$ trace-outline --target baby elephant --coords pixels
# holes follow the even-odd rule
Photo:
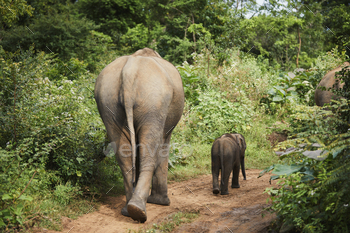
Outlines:
[[[241,166],[244,179],[246,181],[246,176],[244,162],[244,158],[246,147],[245,139],[242,135],[237,133],[229,134],[227,133],[216,139],[213,144],[211,152],[212,164],[213,188],[213,193],[218,194],[221,190],[221,195],[228,195],[228,183],[231,172],[233,171],[232,183],[231,188],[239,188],[239,176],[240,166]],[[221,181],[220,190],[219,187],[218,178],[220,169],[221,169]]]

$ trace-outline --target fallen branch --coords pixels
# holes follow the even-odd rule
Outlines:
[[[26,186],[22,191],[21,194],[17,197],[18,198],[14,200],[13,202],[14,204],[15,200],[19,199],[19,198],[24,192],[29,185],[33,179],[35,175],[37,172],[38,171],[35,171],[32,177]]]

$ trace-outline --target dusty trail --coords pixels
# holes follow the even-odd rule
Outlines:
[[[78,233],[86,232],[107,233],[118,232],[125,233],[133,230],[146,229],[151,227],[153,223],[159,223],[163,221],[166,216],[180,211],[199,212],[200,216],[192,223],[180,225],[172,232],[238,232],[240,233],[267,232],[267,227],[274,217],[268,213],[262,219],[263,208],[267,206],[266,201],[268,195],[263,193],[266,187],[272,187],[269,183],[269,174],[257,179],[260,170],[250,169],[245,171],[247,172],[247,181],[243,180],[242,175],[240,175],[240,189],[229,189],[230,194],[224,196],[212,194],[212,180],[211,175],[204,175],[194,179],[183,182],[176,182],[168,186],[169,197],[171,201],[171,206],[162,206],[151,204],[147,204],[147,213],[148,219],[145,224],[140,224],[127,217],[122,216],[120,212],[125,203],[125,196],[115,197],[108,197],[106,202],[102,204],[98,211],[93,212],[80,217],[76,220],[72,220],[67,218],[63,218],[63,232]],[[53,233],[54,231],[44,231]]]

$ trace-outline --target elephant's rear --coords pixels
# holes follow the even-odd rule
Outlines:
[[[115,60],[104,68],[99,75],[96,81],[94,90],[95,98],[100,115],[106,127],[108,137],[110,141],[114,141],[119,135],[122,131],[126,118],[124,109],[122,105],[118,104],[120,101],[120,94],[121,80],[120,75],[123,68],[129,57],[125,56],[119,58]]]
[[[332,91],[322,90],[321,91],[320,87],[323,87],[327,89],[332,88],[340,89],[343,88],[344,84],[345,83],[341,83],[335,79],[336,72],[338,72],[342,70],[342,68],[349,66],[350,64],[349,62],[344,62],[343,64],[334,69],[330,71],[325,75],[317,86],[315,92],[315,102],[317,106],[321,106],[321,107],[325,104],[330,103],[332,99],[334,99],[338,98]]]
[[[246,148],[247,148],[245,139],[243,135],[238,133],[233,133],[235,134],[231,134],[235,140],[239,148],[240,154],[240,162],[241,166],[242,174],[244,178],[244,180],[246,180],[245,163],[245,154]]]
[[[232,137],[233,136],[227,136],[223,135],[223,136],[215,140],[213,144],[211,153],[212,161],[213,190],[213,194],[217,194],[221,191],[221,195],[228,195],[228,188],[229,178],[233,169],[235,175],[234,168],[240,165],[240,150],[238,145]],[[219,185],[218,178],[221,169],[221,179],[220,190]]]
[[[181,78],[175,67],[160,57],[155,51],[146,48],[138,51],[132,55],[119,58],[114,61],[103,70],[97,79],[95,86],[95,97],[101,117],[106,127],[108,136],[111,142],[115,142],[118,149],[116,153],[118,163],[123,173],[127,204],[122,210],[122,214],[131,217],[135,220],[142,222],[147,221],[146,208],[146,202],[164,205],[170,205],[167,193],[167,167],[168,151],[165,145],[170,143],[171,132],[181,118],[184,105],[184,95]],[[131,146],[131,151],[126,154],[118,150],[124,145]],[[153,174],[156,178],[152,186],[151,196],[148,196]],[[136,143],[141,146],[137,153],[136,149]],[[138,177],[134,177],[138,168]],[[133,192],[133,181],[136,185]],[[139,163],[135,164],[137,156]]]

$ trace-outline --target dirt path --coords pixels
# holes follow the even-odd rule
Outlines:
[[[266,187],[272,187],[269,183],[269,174],[257,179],[260,170],[251,169],[247,171],[247,181],[243,180],[242,175],[240,175],[240,189],[229,189],[230,194],[225,196],[217,195],[212,195],[212,180],[211,175],[204,175],[197,178],[183,182],[177,182],[169,185],[169,197],[171,201],[171,206],[162,206],[151,204],[147,204],[147,213],[148,219],[145,224],[140,224],[127,217],[122,216],[120,212],[125,203],[125,196],[115,197],[108,197],[106,203],[101,206],[98,211],[93,212],[80,217],[76,220],[72,220],[67,218],[63,219],[63,232],[76,233],[88,232],[105,233],[119,232],[123,233],[132,230],[146,229],[151,227],[153,223],[161,223],[167,215],[181,211],[195,211],[200,213],[199,217],[192,223],[181,225],[174,230],[174,232],[238,232],[240,233],[267,232],[266,227],[275,217],[267,213],[263,219],[261,215],[263,208],[267,206],[266,201],[268,195],[263,193]],[[53,233],[54,231],[45,231]]]

